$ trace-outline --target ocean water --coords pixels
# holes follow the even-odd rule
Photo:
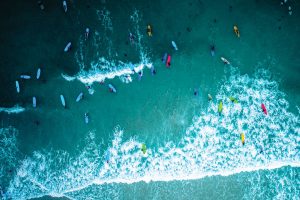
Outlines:
[[[300,193],[300,127],[299,110],[300,94],[299,69],[300,61],[299,50],[300,40],[299,11],[300,5],[298,1],[288,1],[282,5],[277,1],[244,0],[206,1],[195,0],[181,1],[145,1],[109,0],[67,1],[68,11],[64,13],[61,1],[44,1],[45,10],[41,10],[36,1],[3,2],[1,7],[0,58],[1,87],[0,94],[0,194],[3,199],[299,199]],[[171,65],[168,69],[161,59],[166,52],[172,56]],[[146,31],[148,23],[153,27],[153,36],[149,37]],[[68,42],[72,42],[72,49],[68,52],[63,51]],[[61,93],[65,97],[66,109],[61,105],[60,98]],[[238,38],[233,31],[234,24],[238,26],[240,33]],[[81,91],[85,95],[79,103],[75,100]],[[118,93],[109,92],[108,84],[112,84]],[[37,108],[32,107],[32,96],[37,98]],[[88,26],[90,30],[89,37],[85,40],[85,30]],[[20,78],[23,74],[32,76],[28,81]],[[261,103],[266,106],[268,114],[262,113]],[[228,59],[230,64],[225,66],[220,57]],[[210,46],[215,45],[215,56],[211,55]],[[218,113],[219,102],[223,103],[222,114]],[[37,68],[41,68],[41,77],[36,79]],[[84,113],[89,115],[89,124],[85,123]],[[134,34],[134,43],[129,40],[129,33]],[[178,51],[173,48],[171,41],[176,41]],[[20,94],[16,90],[16,80],[20,85]],[[145,155],[141,150],[143,143],[147,148]],[[154,67],[157,73],[153,76],[150,69]],[[241,141],[242,132],[245,137],[245,145]],[[229,97],[237,98],[237,103],[232,102]],[[208,94],[212,95],[212,100],[208,100]],[[137,74],[142,71],[143,77]]]

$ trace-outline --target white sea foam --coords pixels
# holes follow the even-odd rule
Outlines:
[[[147,144],[148,149],[145,155],[141,152],[141,142],[134,138],[127,141],[122,140],[123,130],[116,129],[109,151],[110,157],[109,163],[106,163],[105,154],[106,150],[99,152],[99,146],[94,142],[91,132],[86,147],[78,157],[74,158],[63,152],[37,152],[30,158],[25,159],[18,170],[18,175],[12,180],[8,189],[12,199],[23,199],[46,195],[75,197],[76,193],[93,185],[99,185],[119,183],[125,183],[129,184],[139,182],[185,180],[199,179],[206,177],[219,175],[226,176],[244,172],[248,172],[260,170],[272,170],[285,166],[300,167],[299,145],[300,141],[299,131],[300,123],[299,117],[288,111],[289,105],[284,93],[279,91],[277,83],[270,79],[270,74],[265,70],[258,70],[253,79],[247,75],[241,75],[232,67],[231,74],[227,80],[220,88],[215,100],[210,103],[204,115],[196,116],[192,125],[186,129],[186,133],[179,143],[168,142],[163,146],[154,148],[152,144]],[[224,109],[220,117],[218,113],[218,103],[222,99]],[[260,107],[261,103],[265,104],[268,110],[268,115],[263,114]],[[241,131],[245,134],[245,145],[241,145],[240,136]],[[228,99],[229,95],[238,99],[239,103],[233,103]]]
[[[18,105],[16,105],[12,107],[0,107],[0,112],[4,112],[8,114],[17,114],[22,112],[25,111],[25,108],[22,107]]]
[[[113,48],[112,40],[110,39],[113,32],[113,27],[111,18],[111,14],[108,10],[104,9],[97,12],[98,19],[105,30],[100,34],[97,30],[93,36],[93,40],[92,49],[86,47],[84,38],[80,36],[79,42],[79,46],[78,50],[75,54],[75,58],[81,70],[74,76],[70,76],[62,73],[62,77],[68,81],[78,80],[85,84],[91,85],[95,82],[102,82],[106,79],[112,79],[118,76],[122,82],[128,83],[132,81],[131,75],[138,72],[142,70],[146,67],[150,69],[152,66],[149,56],[146,50],[143,46],[143,36],[140,32],[139,22],[141,22],[139,13],[136,9],[129,19],[133,22],[134,35],[136,35],[136,49],[138,53],[139,61],[138,63],[126,62],[121,61],[115,53],[113,53],[117,51]],[[108,53],[107,57],[100,56],[103,51],[104,46],[107,49],[104,51]]]

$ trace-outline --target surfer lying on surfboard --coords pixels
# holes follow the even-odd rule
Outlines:
[[[230,62],[226,59],[223,57],[221,57],[221,59],[224,63],[225,64],[230,65]]]

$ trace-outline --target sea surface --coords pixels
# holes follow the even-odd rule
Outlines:
[[[43,0],[44,11],[35,0],[1,1],[0,12],[0,121],[0,199],[131,199],[264,199],[299,199],[300,195],[300,50],[300,1],[289,0],[281,4],[281,0],[152,0],[67,0],[67,13],[63,8],[62,1]],[[171,66],[167,68],[162,59],[165,53],[171,56]],[[240,38],[232,31],[235,24],[240,31]],[[147,24],[152,26],[152,37],[147,35]],[[64,53],[64,49],[68,42],[72,43],[71,49]],[[109,83],[116,89],[116,93],[109,92]],[[75,99],[82,91],[83,97],[78,103]],[[35,78],[39,67],[42,71],[39,79]],[[220,57],[226,58],[231,64],[224,64]],[[66,107],[62,105],[60,95],[64,96]],[[31,79],[22,79],[20,75],[30,75]],[[20,93],[16,89],[16,81],[20,82]],[[262,111],[261,104],[265,104],[267,115]],[[33,107],[32,97],[36,97],[36,107]],[[85,29],[89,27],[89,36],[85,37]],[[211,53],[211,46],[215,46],[215,55]],[[176,43],[178,51],[172,45],[172,40]],[[243,145],[241,140],[242,134],[245,140]],[[128,39],[131,32],[133,40]],[[88,123],[84,120],[87,113]],[[222,101],[222,110],[218,111]],[[156,74],[151,73],[155,68]]]

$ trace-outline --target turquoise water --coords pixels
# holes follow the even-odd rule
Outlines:
[[[40,10],[36,2],[4,3],[1,23],[3,30],[0,34],[1,67],[0,114],[1,121],[0,148],[0,175],[2,199],[58,198],[67,199],[250,199],[296,199],[300,196],[299,157],[300,126],[299,113],[300,86],[299,81],[299,2],[291,1],[281,6],[279,1],[123,1],[82,1],[68,1],[68,11],[64,14],[61,2],[45,2],[45,11]],[[172,56],[171,68],[167,68],[161,59],[165,51]],[[153,37],[148,37],[146,31],[147,23],[153,26]],[[237,38],[233,31],[233,24],[238,24],[241,36]],[[59,94],[65,95],[66,110],[61,104]],[[72,50],[64,53],[64,47],[71,40]],[[114,85],[118,93],[109,93],[108,84]],[[128,37],[131,31],[135,36],[135,42],[131,45]],[[90,28],[89,38],[85,41],[84,34],[86,26]],[[211,57],[210,48],[214,43],[217,55]],[[230,61],[231,65],[224,65],[219,57],[224,57]],[[20,82],[20,94],[15,91],[15,80]],[[30,80],[19,79],[21,74],[32,75]],[[85,97],[79,102],[74,101],[81,91]],[[268,116],[261,111],[261,102],[266,105]],[[37,97],[37,108],[32,107],[32,96]],[[35,78],[38,67],[42,70],[40,80]],[[245,133],[245,145],[241,144],[240,133]],[[223,104],[222,114],[217,113],[220,100]],[[147,145],[146,155],[141,151],[142,143]],[[177,43],[178,52],[171,45],[172,39]],[[89,123],[85,124],[84,115],[88,111]],[[229,96],[235,97],[239,103],[230,102]],[[138,70],[143,70],[143,77],[139,81]],[[151,75],[151,66],[156,68],[156,75]],[[289,4],[293,11],[292,15],[287,14]],[[209,102],[208,94],[214,98]],[[199,95],[193,95],[195,89]]]

